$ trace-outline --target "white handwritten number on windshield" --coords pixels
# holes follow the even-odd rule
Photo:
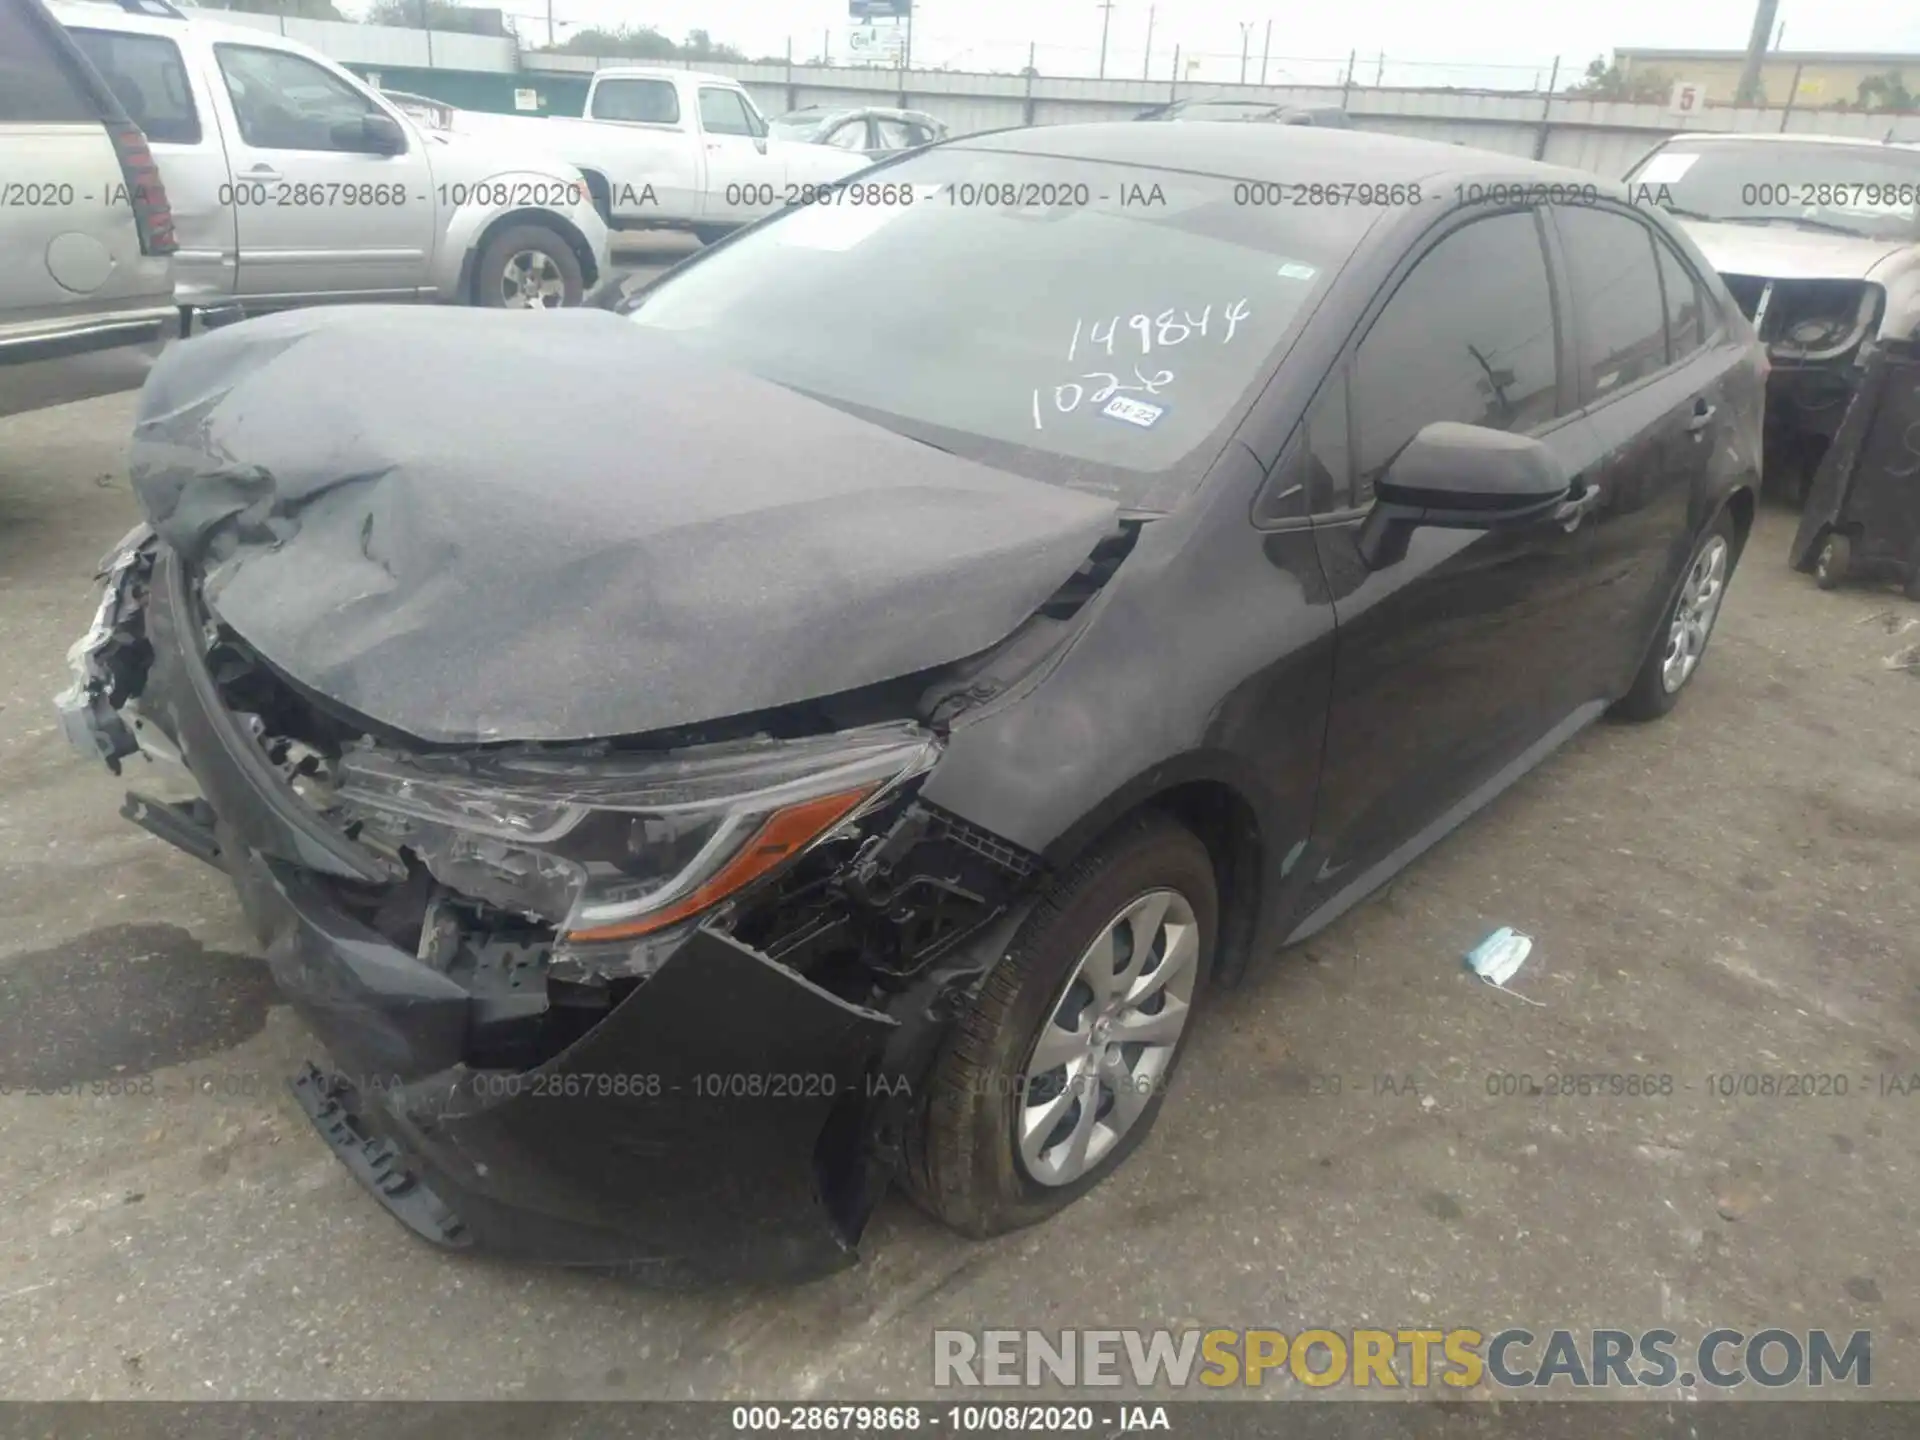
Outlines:
[[[1117,373],[1110,371],[1087,372],[1070,381],[1052,387],[1052,409],[1059,414],[1073,414],[1085,401],[1099,407],[1120,391],[1134,391],[1156,396],[1175,379],[1173,372],[1161,368],[1147,375],[1136,361],[1131,367],[1136,384],[1124,384]],[[1141,356],[1151,355],[1156,346],[1163,350],[1174,348],[1197,336],[1209,339],[1214,307],[1209,303],[1196,318],[1191,311],[1170,308],[1153,317],[1139,312],[1126,319],[1126,329],[1139,338]],[[1121,332],[1121,317],[1116,315],[1103,322],[1076,320],[1066,359],[1075,360],[1084,338],[1090,352],[1097,348],[1103,356],[1114,356],[1116,337],[1131,346],[1131,336]],[[1229,344],[1251,314],[1245,297],[1224,306],[1219,344]],[[1030,396],[1035,430],[1043,429],[1042,389],[1034,388]]]

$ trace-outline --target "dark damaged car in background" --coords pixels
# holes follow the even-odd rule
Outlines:
[[[1751,327],[1676,226],[1577,173],[1411,140],[1308,128],[1120,125],[1005,132],[932,148],[862,174],[839,202],[786,211],[683,264],[614,313],[569,311],[536,328],[484,313],[342,309],[252,320],[176,347],[144,390],[132,458],[148,521],[113,555],[60,712],[75,743],[117,769],[141,753],[184,760],[196,798],[128,794],[129,818],[232,876],[277,981],[329,1052],[292,1083],[317,1129],[383,1206],[435,1243],[637,1271],[801,1275],[843,1264],[890,1183],[971,1236],[1044,1219],[1108,1176],[1149,1131],[1206,996],[1226,996],[1249,962],[1326,925],[1594,718],[1663,715],[1695,674],[1754,511],[1764,376]],[[1366,202],[1293,206],[1291,186],[1354,186]]]
[[[1663,207],[1679,218],[1766,344],[1771,362],[1766,437],[1766,474],[1770,489],[1794,504],[1802,503],[1878,347],[1920,337],[1920,145],[1836,135],[1676,135],[1637,164],[1627,178],[1634,197]]]

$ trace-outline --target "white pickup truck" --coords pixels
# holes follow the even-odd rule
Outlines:
[[[582,171],[604,220],[614,229],[669,228],[688,229],[708,241],[787,205],[806,201],[813,190],[867,167],[867,157],[834,148],[775,138],[748,93],[737,81],[719,76],[666,68],[608,67],[593,74],[583,117],[517,117],[458,110],[451,114],[452,131],[539,148]]]

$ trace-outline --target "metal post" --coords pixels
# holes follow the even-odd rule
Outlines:
[[[1349,62],[1343,77],[1341,110],[1346,111],[1348,107],[1354,67],[1357,60],[1357,49],[1350,51]]]
[[[1383,80],[1384,68],[1384,51],[1380,51],[1378,58],[1376,72],[1376,88],[1379,88]]]
[[[1745,61],[1735,97],[1735,104],[1752,105],[1759,102],[1763,61],[1776,16],[1779,0],[1758,0],[1755,16],[1747,48]]]
[[[901,50],[897,76],[898,96],[898,107],[903,110],[910,108],[907,93],[907,68],[910,58],[912,27],[912,13],[910,9],[905,22],[905,33]]]
[[[1150,79],[1150,71],[1152,42],[1155,19],[1155,8],[1150,5],[1147,31],[1146,50],[1146,55],[1143,61],[1143,80]]]
[[[1560,57],[1556,56],[1551,70],[1539,125],[1536,135],[1533,150],[1533,158],[1538,161],[1544,158],[1551,132],[1550,117],[1560,61]]]
[[[1779,128],[1781,134],[1786,132],[1804,67],[1804,61],[1796,64],[1789,93],[1784,106]]]
[[[1266,23],[1263,45],[1261,73],[1261,83],[1264,87],[1267,82],[1271,45],[1273,22],[1270,17]]]
[[[1029,60],[1025,75],[1025,95],[1023,109],[1023,123],[1031,128],[1035,123],[1034,83],[1036,76],[1036,58],[1037,46],[1036,42],[1030,42],[1029,53]]]
[[[797,90],[793,80],[793,44],[792,37],[788,36],[786,43],[786,102],[788,111],[797,110]]]
[[[547,45],[549,49],[553,49],[555,42],[555,25],[553,0],[547,0],[546,18],[547,24]]]
[[[1177,99],[1177,92],[1180,75],[1181,55],[1181,47],[1176,43],[1173,59],[1169,93],[1169,103]]]
[[[1104,0],[1099,6],[1103,11],[1103,21],[1099,65],[1099,78],[1104,79],[1111,14],[1116,0]]]
[[[829,66],[832,64],[831,57],[831,32],[830,28],[823,31],[822,63]]]
[[[427,59],[427,68],[433,68],[432,30],[428,5],[428,0],[420,0],[420,5],[422,25],[426,37]]]
[[[1239,81],[1242,85],[1246,84],[1250,40],[1251,22],[1239,22],[1243,39]]]

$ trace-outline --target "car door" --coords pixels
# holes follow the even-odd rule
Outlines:
[[[1590,519],[1597,625],[1583,649],[1589,692],[1610,698],[1626,690],[1642,658],[1692,540],[1690,501],[1702,486],[1729,413],[1722,386],[1739,356],[1704,344],[1704,299],[1699,281],[1667,242],[1630,211],[1582,205],[1551,207],[1572,298],[1580,400],[1604,451],[1597,473],[1605,497]]]
[[[230,185],[227,158],[203,68],[189,64],[174,36],[73,25],[67,29],[145,134],[166,182],[179,248],[174,257],[175,292],[182,305],[199,305],[233,296],[237,273],[235,208],[224,195]]]
[[[239,253],[238,293],[243,297],[280,299],[413,296],[425,285],[438,231],[431,173],[421,135],[342,77],[308,57],[267,47],[222,42],[211,47],[220,78],[216,103],[222,105]],[[397,154],[368,153],[356,129],[368,116],[387,116],[400,126],[405,148]]]
[[[1379,476],[1416,432],[1435,421],[1455,421],[1536,437],[1555,455],[1583,498],[1598,448],[1590,426],[1574,413],[1564,304],[1549,271],[1543,216],[1519,208],[1467,219],[1425,240],[1324,390],[1309,424],[1328,472],[1312,521],[1337,620],[1335,669],[1314,834],[1320,865],[1306,883],[1307,909],[1364,893],[1496,790],[1520,766],[1591,715],[1570,672],[1594,622],[1585,593],[1589,534],[1576,517],[1502,530],[1415,529],[1403,557],[1369,569],[1356,542]]]
[[[769,145],[739,90],[701,84],[697,98],[698,121],[708,170],[703,211],[710,218],[731,222],[752,220],[784,204],[787,177],[777,148]]]

